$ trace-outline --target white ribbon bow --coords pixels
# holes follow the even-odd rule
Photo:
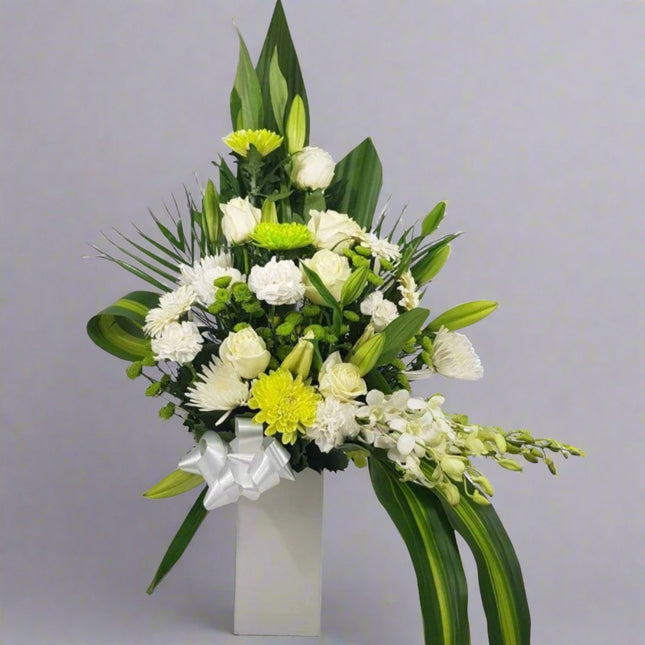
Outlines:
[[[207,431],[200,440],[199,444],[180,461],[178,467],[186,472],[202,475],[209,488],[204,500],[204,508],[211,510],[238,501],[240,495],[252,500],[257,500],[261,494],[279,484],[281,478],[294,480],[295,476],[289,464],[290,455],[286,449],[273,438],[264,437],[262,426],[243,418],[236,418],[236,438],[227,445],[215,431]]]

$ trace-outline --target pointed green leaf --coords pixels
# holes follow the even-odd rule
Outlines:
[[[377,204],[382,184],[382,168],[378,155],[371,139],[367,138],[336,165],[333,182],[328,190],[328,207],[342,213],[348,214],[362,227],[370,229]]]
[[[133,361],[139,360],[151,354],[150,339],[145,336],[142,330],[147,312],[158,305],[159,294],[143,291],[136,291],[128,294],[109,307],[103,310],[89,320],[87,324],[87,332],[93,342],[106,351],[124,360]]]
[[[182,258],[176,253],[170,249],[166,246],[160,243],[153,238],[143,233],[142,230],[135,226],[135,228],[138,234],[149,243],[159,250],[163,252],[167,255],[172,259],[178,264],[182,262]]]
[[[446,208],[446,202],[442,201],[436,205],[428,215],[423,219],[421,230],[421,235],[425,237],[431,235],[439,226],[444,217]]]
[[[180,270],[177,263],[172,263],[150,250],[141,245],[136,243],[118,230],[114,229],[115,233],[138,250],[165,267],[179,274]]]
[[[454,508],[442,497],[443,508],[450,523],[464,539],[472,550],[477,566],[481,595],[487,619],[489,642],[498,645],[530,645],[530,614],[520,565],[510,540],[492,505],[484,506],[478,505],[462,491],[459,504]],[[433,489],[439,495],[439,490]]]
[[[424,625],[425,645],[470,645],[470,640],[467,609],[467,585],[453,529],[448,520],[440,502],[431,490],[415,484],[402,482],[392,468],[373,457],[369,459],[370,474],[375,493],[395,524],[409,551],[415,570]]]
[[[386,343],[383,351],[378,361],[378,365],[382,365],[390,362],[397,357],[405,344],[414,336],[419,332],[429,313],[428,309],[420,308],[416,308],[402,314],[393,320],[383,331],[386,337]]]
[[[180,469],[177,469],[148,490],[142,495],[150,499],[162,499],[178,495],[188,491],[201,484],[204,480],[201,475],[189,473]]]
[[[190,510],[168,548],[156,573],[150,585],[147,590],[147,594],[152,594],[154,590],[165,576],[172,568],[182,555],[204,519],[209,512],[204,508],[203,501],[208,487],[205,487]]]
[[[428,324],[427,331],[438,331],[443,326],[452,331],[471,325],[483,319],[497,309],[498,303],[493,301],[482,300],[464,303],[456,306],[443,313]]]
[[[306,128],[306,132],[304,146],[309,142],[309,112],[307,96],[298,59],[289,30],[283,8],[282,3],[278,0],[275,7],[274,11],[256,68],[261,87],[264,106],[272,105],[271,98],[271,91],[270,72],[271,60],[276,50],[281,71],[286,81],[288,90],[287,105],[297,94],[301,97],[304,105]],[[278,131],[278,126],[272,110],[265,109],[263,126],[274,131]]]
[[[280,69],[278,51],[276,47],[271,58],[269,69],[269,84],[271,104],[276,125],[276,131],[281,134],[284,132],[285,112],[289,94],[287,82]]]
[[[302,262],[301,267],[312,286],[316,289],[320,296],[327,305],[336,311],[340,313],[340,306],[338,302],[324,284],[316,272],[311,269]]]
[[[246,46],[242,37],[238,32],[240,47],[238,65],[230,102],[233,130],[250,129],[261,129],[263,122],[263,103],[262,92],[256,71],[253,66]]]

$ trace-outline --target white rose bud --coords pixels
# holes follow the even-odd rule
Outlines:
[[[326,397],[332,396],[343,402],[347,402],[367,393],[367,387],[363,378],[361,378],[358,367],[350,363],[346,363],[342,362],[339,352],[333,352],[324,362],[321,367],[319,374],[319,391]]]
[[[340,300],[342,288],[345,283],[351,274],[351,270],[348,260],[345,256],[341,256],[326,249],[323,249],[316,252],[311,259],[303,260],[303,264],[316,273],[320,278],[324,285],[330,292],[336,300]],[[303,270],[303,279],[305,286],[305,296],[310,299],[313,303],[320,304],[325,304],[315,287],[310,283]]]
[[[356,240],[363,232],[360,226],[352,219],[347,215],[331,210],[324,211],[310,210],[310,219],[307,225],[314,238],[314,243],[317,248],[325,248],[341,255],[344,250],[349,248],[355,244]]]
[[[259,337],[253,328],[247,327],[238,332],[231,332],[222,343],[219,351],[220,357],[224,363],[232,366],[241,377],[247,379],[254,379],[267,368],[271,357],[263,339]]]
[[[293,165],[292,178],[297,187],[310,190],[323,189],[327,188],[330,184],[334,174],[335,164],[330,154],[321,148],[310,146],[306,146],[293,156]]]
[[[257,224],[261,221],[261,210],[253,206],[247,198],[237,197],[220,206],[223,213],[222,224],[222,230],[228,242],[238,244],[248,241]]]

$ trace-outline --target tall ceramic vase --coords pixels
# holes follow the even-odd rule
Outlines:
[[[262,494],[256,502],[241,498],[237,504],[237,521],[234,628],[235,634],[313,636],[320,635],[321,615],[321,591],[323,476],[313,471],[307,470],[298,474],[295,481],[283,481],[276,487]]]

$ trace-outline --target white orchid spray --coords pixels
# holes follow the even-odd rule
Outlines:
[[[520,430],[511,432],[471,422],[465,415],[445,413],[443,396],[415,397],[410,384],[419,378],[477,380],[483,376],[482,363],[469,339],[460,330],[484,319],[498,307],[492,300],[464,302],[434,317],[422,303],[422,295],[431,296],[431,284],[448,259],[455,234],[434,237],[445,215],[446,202],[439,203],[416,224],[397,234],[398,222],[386,233],[386,212],[374,220],[382,181],[382,167],[370,138],[359,144],[337,163],[327,151],[309,144],[309,114],[304,83],[279,1],[256,68],[241,55],[231,104],[233,132],[223,138],[232,156],[218,161],[219,186],[209,179],[200,203],[187,194],[187,217],[180,213],[166,224],[154,217],[159,237],[137,231],[137,237],[118,243],[126,259],[100,252],[156,289],[129,293],[88,321],[88,334],[103,349],[129,362],[128,377],[147,379],[146,395],[166,399],[159,416],[180,419],[198,445],[171,475],[145,493],[149,498],[169,497],[207,483],[149,588],[152,592],[190,541],[208,509],[238,500],[241,493],[255,500],[266,487],[250,481],[259,459],[268,469],[272,486],[304,469],[342,471],[350,465],[368,466],[374,489],[407,543],[417,571],[427,645],[461,645],[470,642],[465,603],[465,579],[454,535],[458,531],[472,548],[478,562],[491,641],[501,645],[528,645],[527,607],[520,570],[513,549],[489,502],[494,488],[476,460],[488,460],[506,469],[521,470],[520,460],[544,463],[555,473],[552,454],[581,455],[576,448]],[[254,455],[241,450],[242,438],[234,433],[240,419],[256,427],[262,449]],[[239,479],[228,497],[218,494],[224,475]],[[230,473],[217,458],[233,450],[236,456]]]

